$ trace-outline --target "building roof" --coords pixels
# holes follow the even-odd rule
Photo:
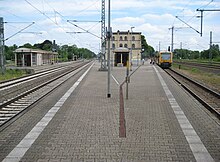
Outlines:
[[[59,54],[56,52],[49,51],[37,49],[23,48],[19,48],[17,49],[13,52],[18,53],[34,53],[49,54]]]
[[[117,32],[113,32],[114,35],[119,33],[120,34],[124,35],[122,34],[127,35],[129,34],[127,33],[131,33],[128,29],[128,31],[120,31],[118,30]],[[141,34],[141,32],[132,32],[133,35],[134,34]]]

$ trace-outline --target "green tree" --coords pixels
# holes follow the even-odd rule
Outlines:
[[[12,45],[14,46],[5,46],[5,54],[6,60],[14,60],[14,51],[18,48],[16,44]]]
[[[23,47],[24,48],[33,48],[33,46],[29,43],[27,43],[21,46],[19,46],[19,48]]]
[[[52,51],[52,42],[48,40],[46,40],[42,43],[34,44],[33,48],[41,49],[44,50],[48,51]]]
[[[146,40],[144,35],[141,35],[141,44],[143,52],[142,53],[142,58],[150,57],[154,55],[155,51],[153,47],[147,44]]]

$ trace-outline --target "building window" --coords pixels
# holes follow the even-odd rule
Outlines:
[[[126,37],[125,35],[124,40],[127,41],[127,36]]]
[[[127,48],[129,46],[126,44],[124,44],[124,47]]]
[[[115,44],[113,42],[112,47],[114,50],[115,48]]]
[[[112,41],[115,41],[115,36],[113,36],[112,39]]]
[[[123,47],[123,44],[120,44],[119,47]]]
[[[124,40],[123,39],[121,35],[120,37],[120,41]]]
[[[132,49],[135,49],[135,44],[132,44]]]
[[[132,36],[132,41],[135,41],[135,36]]]

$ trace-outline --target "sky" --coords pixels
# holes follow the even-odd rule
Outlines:
[[[171,45],[171,37],[172,33],[169,28],[174,27],[174,49],[181,48],[181,43],[184,49],[203,51],[209,48],[210,40],[210,31],[212,31],[212,41],[215,45],[220,43],[220,11],[203,11],[202,38],[198,32],[201,32],[201,17],[197,17],[202,14],[196,9],[220,9],[220,0],[123,0],[110,0],[111,5],[110,14],[111,16],[110,23],[113,32],[119,31],[127,31],[134,27],[133,32],[141,32],[145,37],[148,44],[152,46],[155,50],[167,50],[167,47]],[[87,48],[96,53],[100,52],[101,22],[101,0],[14,0],[0,0],[0,15],[4,20],[4,30],[5,44],[8,46],[15,44],[19,46],[28,43],[34,44],[41,43],[45,40],[55,40],[58,45],[76,45],[80,48]],[[106,0],[106,26],[108,26],[108,0]],[[77,22],[71,21],[76,20]],[[189,25],[188,27],[185,23]]]

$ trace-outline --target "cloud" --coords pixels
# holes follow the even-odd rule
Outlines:
[[[75,19],[80,21],[87,20],[99,21],[101,17],[101,0],[85,0],[81,1],[75,0],[65,0],[61,1],[55,0],[51,1],[47,0],[38,1],[28,0],[33,6],[24,1],[12,0],[0,0],[0,14],[4,17],[4,21],[29,22],[35,21],[36,23],[24,31],[34,31],[39,32],[43,31],[43,34],[39,35],[34,35],[18,34],[6,42],[8,44],[19,44],[29,42],[33,44],[37,41],[41,41],[45,39],[53,40],[54,39],[59,43],[67,43],[76,44],[80,47],[90,47],[97,50],[101,40],[89,34],[66,34],[65,31],[69,32],[82,31],[82,30],[66,22],[67,19],[71,20]],[[125,1],[115,0],[111,2],[111,25],[114,31],[129,31],[132,26],[136,27],[132,31],[142,32],[145,36],[149,44],[156,48],[161,41],[161,48],[166,49],[171,41],[171,31],[167,29],[171,27],[187,27],[182,22],[174,17],[177,15],[196,29],[200,31],[200,20],[192,16],[201,14],[195,10],[206,6],[206,8],[220,8],[220,2],[214,1],[207,6],[206,5],[211,1],[207,0],[189,0],[185,1],[169,0],[127,0]],[[203,37],[201,38],[199,34],[189,28],[174,31],[174,39],[175,47],[179,47],[180,42],[187,42],[189,47],[192,49],[203,48],[196,45],[199,44],[206,47],[209,42],[209,35],[210,31],[213,31],[213,40],[217,42],[220,37],[220,31],[219,27],[220,23],[219,18],[219,12],[204,12]],[[91,32],[99,36],[101,32],[101,24],[89,22],[79,22],[75,23],[86,30],[90,29]],[[5,27],[5,37],[9,36],[27,25],[28,24],[12,24],[16,27],[8,26],[11,24],[6,24]],[[106,27],[108,22],[107,16],[108,12],[108,4],[106,0]],[[54,21],[53,23],[50,19]]]
[[[172,24],[172,23],[175,18],[176,17],[171,14],[166,13],[164,14],[159,14],[161,15],[157,14],[144,14],[142,17],[146,20],[144,21],[150,22],[156,24]]]
[[[119,24],[126,24],[124,23],[129,24],[134,24],[138,25],[143,23],[146,21],[142,18],[138,17],[125,17],[121,18],[117,18],[112,21],[112,23]]]

